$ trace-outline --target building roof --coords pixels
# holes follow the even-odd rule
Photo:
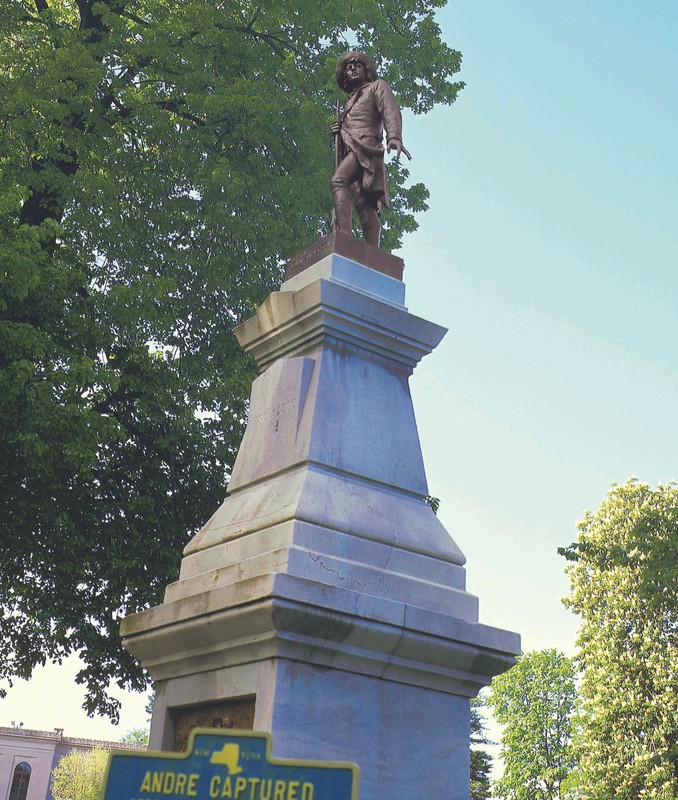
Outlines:
[[[74,737],[64,737],[62,728],[56,728],[51,731],[43,731],[30,729],[11,727],[0,727],[0,736],[15,736],[21,738],[25,738],[55,740],[55,744],[73,748],[81,747],[90,748],[101,747],[107,749],[128,749],[135,750],[144,749],[134,745],[125,743],[118,741],[102,740]]]

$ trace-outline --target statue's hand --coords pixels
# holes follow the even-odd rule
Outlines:
[[[409,160],[412,160],[412,156],[400,140],[394,139],[388,143],[387,148],[388,152],[395,150],[396,152],[396,160],[399,160],[401,153],[405,154]]]
[[[336,120],[338,121],[333,122],[331,128],[331,132],[333,136],[336,136],[340,134],[342,124],[340,120]]]

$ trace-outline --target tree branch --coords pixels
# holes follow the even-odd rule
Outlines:
[[[254,38],[265,42],[270,45],[277,54],[281,55],[287,52],[300,53],[290,40],[283,37],[258,31],[252,27],[255,17],[248,25],[215,25],[220,30],[246,34]]]
[[[152,25],[148,21],[144,20],[136,15],[123,9],[115,10],[118,15],[145,27],[149,27]]]
[[[178,116],[191,122],[200,128],[205,125],[205,121],[199,117],[187,111],[181,111],[180,104],[175,101],[168,100],[166,101],[156,101],[151,104],[161,108],[170,111]]]

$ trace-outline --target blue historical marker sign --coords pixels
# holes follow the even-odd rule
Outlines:
[[[192,732],[187,753],[113,751],[109,759],[103,800],[220,800],[224,798],[231,800],[358,800],[358,767],[351,763],[275,759],[270,754],[272,740],[268,733],[223,730],[197,729]]]

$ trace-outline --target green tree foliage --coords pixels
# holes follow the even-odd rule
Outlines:
[[[622,486],[614,486],[595,514],[588,513],[580,524],[578,542],[561,551],[571,561],[567,568],[572,589],[566,604],[581,616],[579,658],[583,671],[582,691],[584,702],[581,773],[581,790],[587,798],[656,798],[672,800],[678,796],[678,488],[674,484],[652,488],[633,479]]]
[[[139,727],[128,730],[120,739],[120,742],[140,748],[145,748],[148,746],[149,736],[149,729]]]
[[[0,14],[0,481],[0,678],[29,677],[35,665],[79,651],[86,663],[78,679],[88,686],[87,710],[117,715],[117,703],[106,692],[111,677],[124,687],[142,689],[146,678],[118,643],[119,618],[160,601],[164,586],[176,576],[180,552],[188,537],[219,506],[243,427],[252,368],[231,334],[279,282],[283,261],[329,229],[332,156],[328,127],[337,93],[333,65],[350,43],[373,53],[404,106],[419,112],[453,101],[461,85],[452,81],[461,57],[443,43],[433,13],[443,0],[366,0],[356,3],[283,2],[258,4],[235,0],[11,0]],[[416,227],[412,212],[424,209],[427,193],[423,185],[406,186],[407,172],[401,164],[390,164],[393,207],[385,222],[385,247],[396,247],[403,233]]]
[[[100,800],[103,792],[103,787],[109,751],[102,748],[97,748],[89,751],[81,750],[73,750],[62,757],[53,771],[50,788],[55,800]]]
[[[513,668],[493,680],[488,701],[498,722],[504,726],[501,745],[501,755],[504,765],[504,773],[494,787],[495,796],[509,800],[550,800],[566,796],[566,784],[576,767],[576,757],[572,742],[577,708],[577,695],[574,664],[569,658],[554,649],[523,654]]]
[[[470,800],[488,800],[491,796],[491,783],[490,774],[492,766],[492,756],[481,746],[491,744],[485,730],[485,721],[482,714],[482,710],[485,704],[481,698],[476,698],[471,701],[470,729],[471,733],[470,772]]]

